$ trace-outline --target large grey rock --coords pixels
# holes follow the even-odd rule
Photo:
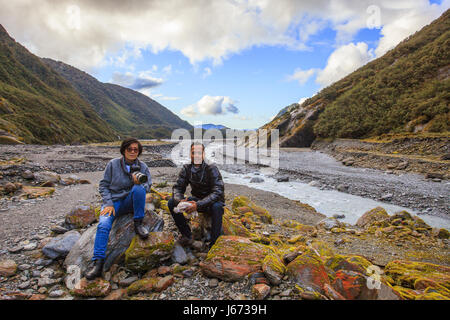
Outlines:
[[[106,257],[103,270],[107,272],[113,264],[120,261],[123,257],[123,255],[128,248],[132,239],[135,235],[134,228],[133,214],[130,213],[117,217],[114,222],[110,233],[108,245],[106,253]],[[67,268],[72,265],[79,266],[81,273],[83,273],[90,267],[91,261],[93,255],[94,243],[98,224],[95,224],[84,232],[67,256],[64,262],[64,266]],[[163,231],[164,220],[153,211],[146,211],[143,223],[147,228],[149,232]]]
[[[343,225],[342,223],[335,218],[333,217],[327,217],[318,222],[317,225],[322,227],[326,229],[326,230],[330,230],[335,227],[342,227]]]
[[[40,171],[42,172],[38,172],[34,173],[35,178],[40,182],[44,182],[48,181],[54,183],[58,183],[61,179],[60,175],[54,172],[48,171]]]
[[[56,259],[57,258],[66,256],[81,236],[78,231],[73,230],[66,233],[62,235],[58,236],[53,239],[42,248],[44,255],[52,259]]]
[[[253,177],[252,179],[251,177],[250,183],[259,183],[264,182],[264,179],[259,177]]]
[[[173,262],[175,263],[184,264],[188,262],[188,257],[184,249],[181,245],[177,244],[176,244],[174,248],[174,250],[171,257]]]

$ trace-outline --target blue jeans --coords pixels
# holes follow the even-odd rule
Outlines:
[[[102,259],[106,259],[106,250],[110,232],[113,223],[116,217],[123,214],[134,212],[134,220],[140,220],[144,218],[145,212],[146,189],[140,185],[134,185],[127,197],[113,202],[115,213],[115,215],[109,215],[111,216],[103,215],[100,216],[95,239],[94,248],[94,252],[92,260]],[[100,209],[103,210],[104,206]]]

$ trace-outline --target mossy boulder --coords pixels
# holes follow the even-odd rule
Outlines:
[[[55,188],[49,187],[39,187],[27,186],[23,186],[22,188],[22,192],[21,197],[27,199],[32,199],[40,197],[47,197],[53,194],[55,190]]]
[[[314,240],[310,245],[316,252],[320,257],[329,257],[334,256],[334,252],[333,251],[325,242],[318,240]]]
[[[366,228],[370,226],[375,222],[378,222],[389,218],[389,215],[384,208],[380,207],[376,207],[366,212],[357,220],[356,225],[357,226],[361,228]]]
[[[268,224],[272,224],[272,218],[267,210],[257,205],[253,202],[247,197],[243,196],[238,196],[233,199],[232,206],[232,211],[239,215],[243,215],[246,213],[251,212],[258,217],[261,222]]]
[[[400,286],[411,289],[421,291],[423,294],[427,289],[431,288],[441,295],[450,299],[450,267],[430,263],[413,261],[399,260],[389,262],[384,269],[385,274],[391,278],[394,285]]]
[[[358,272],[367,275],[369,266],[373,266],[368,260],[363,257],[355,255],[343,255],[337,254],[328,258],[325,262],[325,266],[336,272],[340,270],[345,270]]]
[[[348,270],[339,270],[336,274],[332,285],[334,289],[346,299],[351,300],[400,300],[401,298],[399,293],[379,279],[376,279],[377,283],[375,283],[375,279],[369,277],[361,273]]]
[[[262,269],[266,277],[272,285],[279,285],[282,281],[283,278],[286,271],[286,267],[283,262],[279,255],[271,251],[264,259],[262,265]]]
[[[87,226],[96,221],[95,208],[91,206],[80,205],[75,207],[66,215],[65,220],[65,227],[69,229],[82,228]]]
[[[247,229],[239,220],[235,220],[230,217],[230,216],[225,215],[223,216],[222,225],[224,235],[231,235],[245,237],[250,238],[254,236],[254,234]]]
[[[304,291],[309,292],[317,292],[321,294],[324,294],[324,284],[330,283],[329,278],[327,274],[323,263],[319,256],[311,249],[304,252],[287,265],[287,269],[286,273],[292,281],[295,281],[298,286]]]
[[[134,236],[129,247],[125,252],[125,264],[128,269],[140,272],[144,272],[160,265],[162,261],[164,261],[170,258],[173,252],[175,244],[173,235],[168,232],[150,232],[148,238],[144,240],[138,236]]]
[[[71,294],[75,296],[86,297],[104,297],[108,295],[111,291],[111,286],[110,282],[100,278],[95,279],[90,281],[83,277],[78,283],[74,289],[70,291],[70,295]]]
[[[152,278],[145,278],[134,282],[130,285],[127,288],[127,294],[130,295],[136,294],[140,292],[150,292],[154,291],[157,284],[160,279],[159,277],[156,277]]]
[[[106,253],[106,257],[103,271],[108,271],[111,266],[116,263],[122,263],[124,258],[124,252],[128,249],[133,238],[135,236],[133,214],[125,214],[117,217],[114,222],[111,229]],[[72,265],[78,266],[83,273],[90,268],[98,223],[86,230],[71,249],[64,262],[64,266],[68,268]],[[144,218],[143,223],[150,232],[163,231],[164,220],[157,214],[153,211],[146,211]]]
[[[270,247],[257,243],[252,242],[249,238],[234,236],[221,236],[209,251],[205,260],[200,263],[200,267],[204,275],[232,282],[241,280],[247,275],[254,272],[262,272],[262,266],[264,259],[269,253],[274,251]]]

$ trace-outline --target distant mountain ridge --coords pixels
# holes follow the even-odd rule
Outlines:
[[[103,83],[86,73],[76,68],[59,61],[43,58],[42,61],[51,67],[72,84],[75,89],[85,100],[89,102],[97,113],[115,130],[122,136],[134,136],[138,138],[148,139],[155,138],[170,138],[172,130],[179,128],[191,129],[192,125],[180,118],[162,105],[141,93],[115,84],[107,83]]]
[[[226,129],[230,129],[227,127],[222,125],[218,125],[210,123],[207,124],[197,125],[194,126],[194,128],[202,128],[206,130],[211,129],[219,129],[217,130]]]
[[[450,130],[450,10],[448,10],[437,19],[400,43],[393,49],[338,81],[323,89],[319,93],[300,104],[296,103],[282,109],[273,120],[259,129],[279,129],[280,147],[309,147],[316,138],[366,138],[389,134],[437,132],[447,134]]]
[[[0,143],[17,142],[41,144],[60,144],[112,141],[128,136],[134,136],[141,139],[170,138],[173,130],[178,128],[193,129],[191,125],[157,102],[138,92],[114,84],[102,83],[86,73],[64,63],[36,56],[8,35],[6,30],[0,24]]]

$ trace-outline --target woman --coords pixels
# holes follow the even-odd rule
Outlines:
[[[151,187],[151,178],[149,170],[146,164],[138,159],[142,152],[142,145],[136,138],[128,138],[123,141],[119,150],[123,156],[118,158],[112,159],[107,165],[105,170],[103,179],[99,182],[99,191],[103,200],[99,221],[96,234],[93,257],[94,265],[92,269],[86,274],[86,278],[90,280],[101,275],[106,255],[106,250],[110,231],[115,217],[130,212],[134,212],[134,225],[135,231],[140,237],[144,239],[148,237],[148,232],[142,223],[145,213],[145,206],[146,192],[149,192]],[[136,175],[139,172],[146,175],[148,180],[142,184]]]

